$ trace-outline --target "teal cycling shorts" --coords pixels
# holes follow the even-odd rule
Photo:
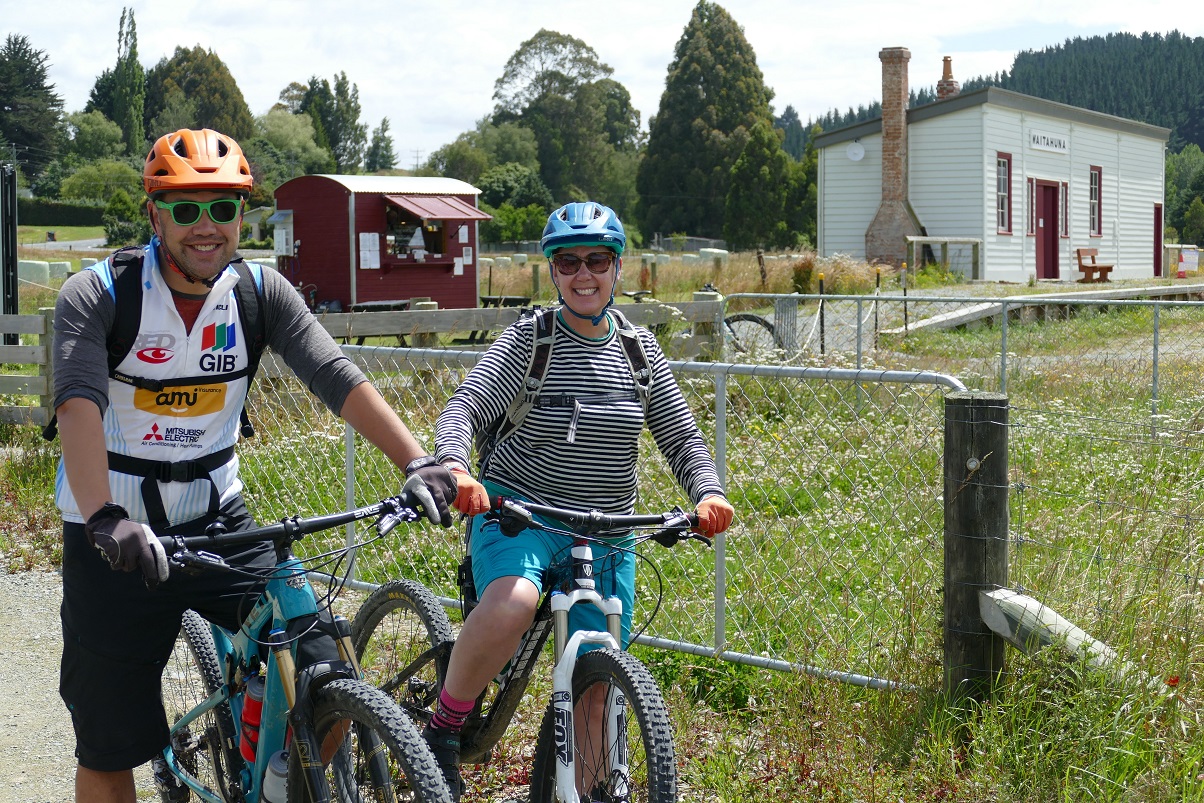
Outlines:
[[[524,530],[513,537],[503,534],[496,520],[487,521],[484,516],[475,516],[471,523],[470,547],[474,582],[479,596],[494,579],[511,576],[525,577],[542,591],[552,587],[568,574],[571,543],[571,537],[534,528]],[[635,592],[635,556],[630,549],[612,549],[594,542],[593,546],[595,586],[603,596],[617,596],[622,601],[621,646],[625,649],[629,643]],[[591,603],[582,603],[574,606],[569,615],[570,630],[606,630],[605,615]],[[490,496],[509,494],[507,490],[491,483],[485,483]],[[598,648],[597,644],[582,645],[580,652]],[[549,525],[563,527],[555,522],[547,521]]]

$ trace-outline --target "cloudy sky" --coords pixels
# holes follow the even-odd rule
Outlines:
[[[575,36],[593,48],[631,94],[645,127],[657,109],[675,46],[697,0],[600,0],[572,3],[539,0],[437,0],[418,4],[401,0],[261,0],[252,4],[233,0],[141,0],[80,2],[76,0],[0,0],[0,35],[21,34],[49,57],[49,75],[69,112],[83,109],[98,74],[116,62],[118,25],[123,4],[135,10],[140,61],[149,68],[180,46],[213,49],[230,69],[254,115],[265,113],[291,81],[304,82],[314,75],[331,80],[342,70],[358,86],[364,122],[372,129],[388,116],[400,167],[409,167],[475,124],[491,110],[493,86],[509,57],[542,27]],[[1009,68],[1016,51],[1042,48],[1076,37],[1123,31],[1204,35],[1204,13],[1185,13],[1183,0],[1017,0],[1005,5],[946,0],[723,0],[719,3],[741,24],[774,97],[775,113],[792,104],[803,120],[880,99],[879,49],[900,46],[911,49],[910,77],[913,88],[936,85],[944,56],[952,57],[955,78],[960,80]]]

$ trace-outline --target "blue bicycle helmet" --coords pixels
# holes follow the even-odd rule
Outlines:
[[[621,256],[625,249],[626,237],[622,223],[611,208],[595,202],[575,202],[562,206],[549,216],[540,241],[540,247],[546,257],[550,258],[553,252],[558,249],[583,245],[605,246]]]

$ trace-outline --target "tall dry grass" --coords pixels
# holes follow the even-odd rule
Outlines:
[[[717,268],[712,264],[688,264],[678,255],[673,255],[668,264],[653,266],[643,262],[635,253],[625,257],[620,281],[616,291],[617,300],[622,301],[621,291],[649,289],[658,300],[669,302],[688,301],[708,284],[726,295],[745,293],[819,293],[822,276],[824,294],[860,294],[872,292],[879,281],[883,287],[898,284],[897,273],[890,267],[880,268],[842,254],[822,258],[813,252],[798,254],[765,254],[763,267],[754,252],[738,252],[730,255],[725,264]],[[494,295],[532,296],[534,300],[546,302],[555,300],[546,260],[531,254],[529,264],[517,266],[482,268],[482,286],[490,286]],[[533,276],[538,273],[539,292],[535,292]]]

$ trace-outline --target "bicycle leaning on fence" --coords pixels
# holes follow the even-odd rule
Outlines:
[[[419,518],[413,501],[402,495],[350,511],[309,518],[287,518],[275,524],[227,534],[218,524],[196,537],[159,537],[174,571],[236,571],[208,549],[269,541],[276,545],[277,565],[266,573],[266,586],[236,633],[211,624],[192,611],[185,613],[179,641],[164,675],[162,697],[170,726],[170,743],[153,762],[156,783],[163,801],[188,801],[192,792],[205,803],[263,803],[378,800],[450,803],[450,795],[437,764],[413,723],[388,696],[360,678],[347,618],[319,619],[319,603],[302,564],[292,553],[292,544],[304,535],[374,518],[378,539],[400,524]],[[320,662],[297,671],[289,622],[310,622],[334,637],[342,660]],[[337,561],[350,551],[345,547],[313,560]]]
[[[553,692],[540,728],[531,775],[530,803],[605,801],[663,803],[676,800],[676,763],[668,714],[657,683],[640,661],[620,648],[621,600],[596,588],[592,546],[629,550],[650,539],[668,547],[691,538],[711,543],[690,529],[698,524],[696,515],[677,508],[665,514],[616,515],[568,510],[499,497],[485,516],[498,519],[503,532],[512,535],[532,527],[567,538],[564,559],[550,572],[533,625],[524,635],[510,664],[478,699],[461,733],[461,760],[465,763],[484,763],[510,723],[534,673],[535,666],[549,634],[554,634]],[[366,678],[394,697],[414,720],[429,721],[440,692],[454,640],[449,619],[433,593],[419,583],[404,579],[383,584],[363,604],[352,623],[352,639]],[[606,615],[607,631],[568,631],[568,611],[574,604],[593,604]],[[475,603],[467,557],[458,570],[462,593],[461,612],[467,616]],[[582,644],[597,644],[600,648],[577,655]],[[605,702],[596,707],[585,704],[591,701]]]
[[[775,330],[774,324],[767,318],[757,313],[738,312],[727,315],[723,318],[723,340],[725,352],[733,351],[739,354],[757,353],[782,348],[782,344]],[[651,298],[652,290],[622,290],[623,295],[632,299],[635,304],[646,303],[646,298]],[[656,323],[649,327],[659,337],[668,331],[668,323]],[[701,290],[711,292],[720,292],[712,284],[706,283]]]

